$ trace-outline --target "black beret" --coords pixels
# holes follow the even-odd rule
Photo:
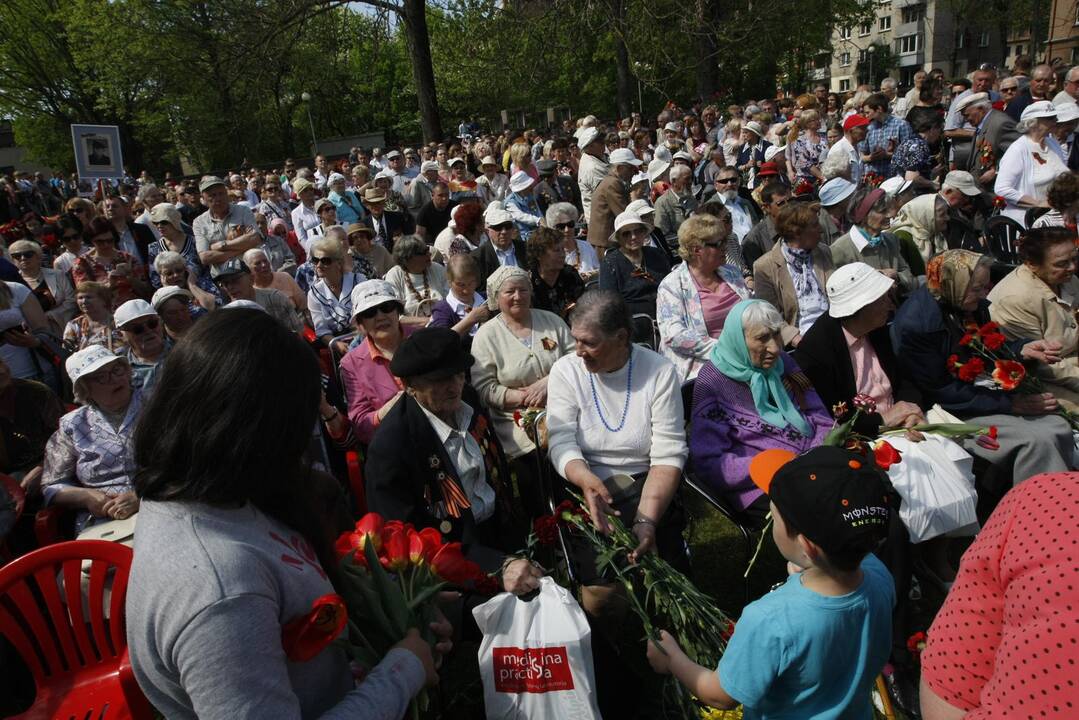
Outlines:
[[[463,349],[460,335],[450,328],[438,327],[426,327],[415,332],[405,339],[392,358],[390,365],[391,372],[397,377],[408,378],[425,375],[444,377],[468,370],[474,363],[474,357]]]

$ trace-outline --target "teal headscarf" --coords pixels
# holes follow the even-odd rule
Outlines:
[[[782,383],[784,366],[782,358],[778,358],[774,366],[768,370],[752,366],[744,334],[743,315],[750,306],[763,300],[741,300],[733,307],[725,320],[723,328],[710,356],[710,360],[726,377],[749,384],[756,410],[764,421],[781,429],[791,425],[804,436],[809,436],[811,426],[791,400],[789,393]]]

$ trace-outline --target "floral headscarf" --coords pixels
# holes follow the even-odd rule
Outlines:
[[[497,296],[503,284],[507,281],[513,279],[521,278],[528,282],[531,288],[531,277],[529,273],[521,267],[511,266],[501,266],[489,276],[486,284],[487,292],[487,303],[490,310],[494,311],[498,309],[498,301]]]
[[[931,294],[940,302],[954,309],[962,308],[966,293],[976,268],[984,256],[976,252],[953,248],[931,258],[927,264],[927,287]]]

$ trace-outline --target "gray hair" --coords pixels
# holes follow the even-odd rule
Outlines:
[[[779,331],[784,325],[783,317],[777,309],[771,304],[763,300],[758,302],[753,302],[745,308],[741,317],[743,332],[753,327],[763,327],[774,333]]]
[[[1076,77],[1079,77],[1079,65],[1074,66],[1067,71],[1065,78],[1067,80],[1075,81]]]
[[[158,191],[160,192],[156,185],[148,183],[139,188],[136,198],[139,202],[145,202],[149,194],[153,191]]]
[[[1022,119],[1016,123],[1016,128],[1019,133],[1026,133],[1033,127],[1034,127],[1041,118],[1033,117],[1028,117],[1030,118]]]
[[[673,165],[669,171],[669,179],[673,182],[682,178],[691,176],[692,172],[689,167],[682,165]]]
[[[890,89],[894,89],[897,87],[897,83],[895,79],[890,77],[886,77],[881,81],[880,85],[880,89],[883,90],[886,88]]]
[[[340,243],[347,244],[347,233],[344,226],[337,224],[326,227],[324,234],[325,237],[331,239],[335,239]]]
[[[310,246],[310,254],[312,257],[316,250],[321,251],[325,256],[329,256],[335,260],[342,261],[345,259],[345,251],[340,242],[327,235],[316,239]]]
[[[548,227],[553,227],[560,222],[570,221],[576,223],[579,218],[579,213],[577,209],[573,204],[566,202],[557,202],[549,206],[546,212],[545,217],[546,223]]]
[[[411,235],[400,237],[395,244],[393,250],[393,256],[396,264],[404,268],[408,260],[421,255],[430,251],[426,242],[421,238]]]
[[[154,268],[159,274],[170,267],[181,266],[186,268],[186,262],[183,256],[176,252],[172,251],[163,251],[156,255],[153,262]]]
[[[613,337],[620,330],[625,330],[627,344],[631,343],[634,336],[632,319],[628,306],[620,293],[612,289],[594,289],[586,292],[579,297],[571,315],[571,324],[576,327],[589,326],[597,330],[606,337]]]
[[[269,260],[269,257],[265,250],[261,247],[255,247],[249,249],[243,253],[242,258],[243,262],[249,266],[249,267],[253,265],[253,259],[256,255],[261,254]]]

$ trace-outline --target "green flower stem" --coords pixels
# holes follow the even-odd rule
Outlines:
[[[761,535],[758,541],[755,551],[748,564],[743,577],[747,579],[751,571],[758,558],[763,546],[765,536],[766,536],[773,522],[772,514],[769,512],[766,517],[766,523],[761,531]]]

